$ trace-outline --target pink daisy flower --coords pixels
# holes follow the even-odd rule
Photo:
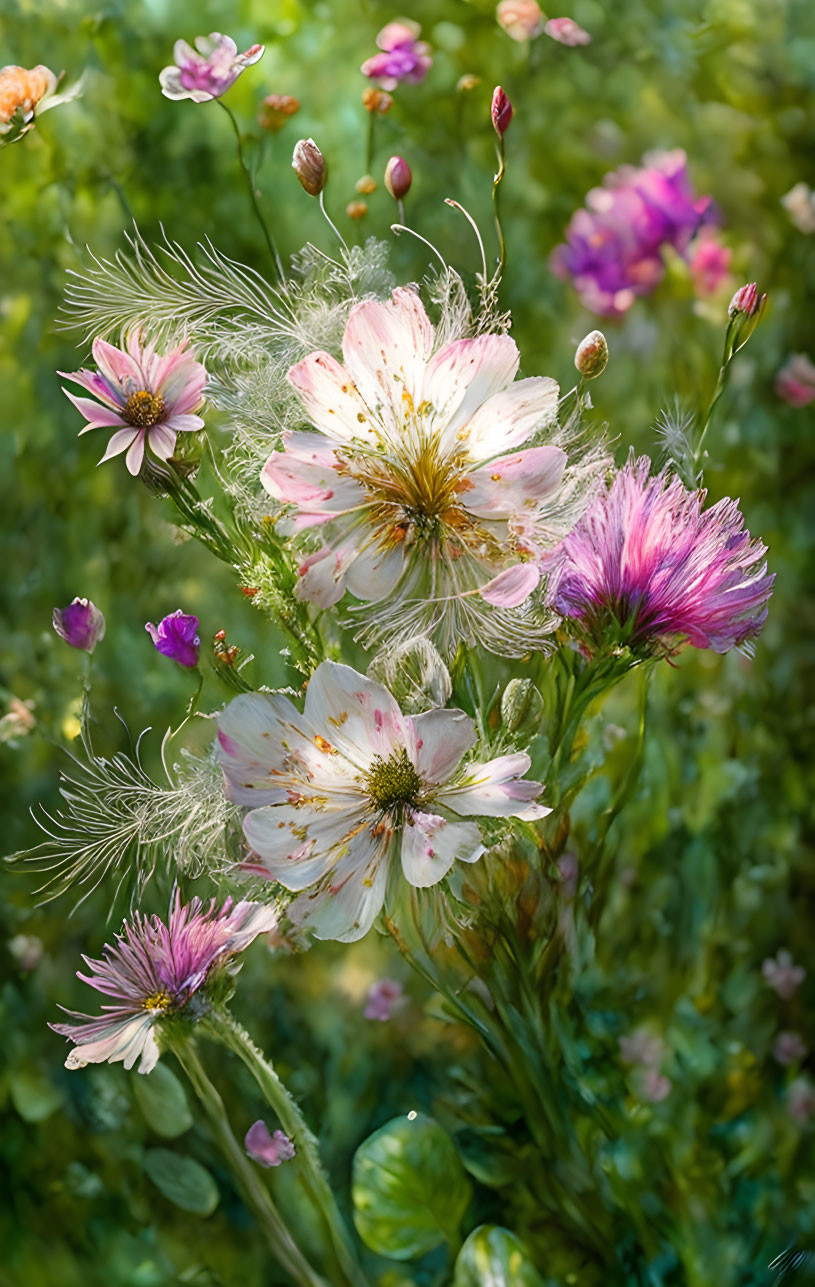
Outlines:
[[[205,421],[196,413],[203,402],[203,391],[207,376],[205,368],[186,349],[186,341],[165,355],[157,353],[152,342],[143,346],[139,330],[133,330],[124,341],[125,348],[119,349],[98,337],[91,350],[99,371],[82,370],[72,373],[58,373],[94,394],[98,402],[63,390],[88,422],[80,434],[99,427],[116,427],[100,463],[127,451],[126,467],[133,476],[139,475],[147,445],[161,461],[172,457],[178,431],[200,431]]]
[[[275,928],[278,918],[275,908],[247,901],[233,903],[231,898],[216,912],[214,899],[205,911],[198,897],[184,906],[177,892],[167,925],[158,916],[146,917],[137,912],[113,945],[105,945],[101,961],[83,957],[91,973],[76,976],[114,1001],[99,1018],[67,1010],[81,1024],[50,1024],[51,1028],[76,1044],[66,1059],[66,1068],[75,1069],[90,1063],[123,1061],[128,1070],[140,1059],[139,1073],[149,1073],[159,1059],[160,1049],[155,1030],[163,1018],[183,1010],[233,958],[244,950],[257,936]]]
[[[162,94],[172,100],[190,99],[199,103],[219,98],[227,92],[246,68],[260,60],[266,48],[260,44],[254,44],[242,54],[238,54],[236,42],[222,33],[212,33],[207,37],[202,36],[195,39],[196,50],[183,40],[175,42],[173,53],[175,64],[163,68],[159,76]]]
[[[651,655],[670,652],[683,643],[720,652],[745,645],[759,633],[764,622],[774,577],[767,572],[764,544],[751,540],[736,502],[728,498],[703,511],[706,492],[689,492],[678,479],[665,472],[650,478],[651,461],[644,457],[621,468],[548,562],[550,602],[561,615],[577,624],[588,645],[599,648],[614,642]]]
[[[361,67],[362,73],[370,79],[376,79],[385,91],[395,90],[400,83],[417,84],[423,80],[432,64],[429,46],[418,39],[421,32],[421,26],[412,20],[401,19],[388,24],[378,33],[376,43],[381,52],[366,60]]]

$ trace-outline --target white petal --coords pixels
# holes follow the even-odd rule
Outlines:
[[[328,807],[325,812],[317,812],[309,804],[269,806],[251,811],[244,820],[244,831],[253,849],[262,859],[269,876],[290,890],[299,892],[321,879],[342,858],[350,840],[358,830],[365,815],[365,802],[357,796],[357,810]]]
[[[541,446],[502,456],[472,471],[465,479],[466,489],[461,492],[462,503],[469,512],[488,519],[508,518],[533,510],[557,489],[562,480],[567,458],[564,450],[555,446]]]
[[[343,340],[343,363],[372,412],[385,407],[388,420],[395,418],[401,423],[403,409],[410,411],[421,401],[425,365],[432,349],[433,329],[417,292],[400,288],[394,291],[389,301],[365,300],[351,309]]]
[[[288,739],[287,730],[303,718],[292,703],[281,695],[249,693],[239,695],[217,716],[218,744],[217,756],[229,784],[229,796],[238,803],[251,806],[281,802],[288,799],[289,776],[283,774],[287,748],[283,745]]]
[[[119,430],[113,434],[109,440],[105,453],[99,462],[100,464],[127,450],[132,444],[139,431],[131,428],[127,428]]]
[[[369,410],[356,387],[352,377],[329,353],[318,351],[309,355],[289,370],[288,379],[299,393],[311,422],[332,440],[341,442],[370,435]]]
[[[375,839],[367,829],[350,847],[329,878],[316,890],[300,895],[286,910],[292,922],[311,928],[317,938],[349,942],[357,941],[367,933],[383,905],[388,875],[391,833],[387,832]]]
[[[473,720],[462,711],[436,709],[409,718],[414,740],[412,749],[409,743],[408,748],[419,775],[424,783],[439,784],[448,781],[466,752],[475,742],[475,726]]]
[[[406,745],[407,724],[394,698],[383,686],[347,666],[325,660],[317,668],[309,682],[306,695],[305,713],[309,722],[330,744],[334,746],[363,772],[368,770],[374,757],[378,755],[387,758],[395,748]]]
[[[403,873],[411,885],[422,888],[434,885],[445,876],[457,858],[466,862],[475,862],[485,851],[477,825],[472,823],[452,823],[439,816],[418,812],[413,815],[413,821],[404,828],[401,855]]]
[[[542,428],[553,423],[557,417],[559,388],[557,382],[547,377],[533,377],[514,382],[510,387],[492,396],[475,412],[463,433],[467,452],[472,460],[485,460],[516,447],[527,440],[534,430]]]
[[[349,566],[346,577],[346,588],[359,599],[367,602],[380,600],[392,592],[401,576],[405,560],[404,550],[401,544],[390,550],[383,550],[372,540],[357,556]]]
[[[146,431],[143,429],[138,430],[134,440],[126,455],[126,466],[131,475],[135,477],[139,474],[144,456]]]
[[[440,791],[437,798],[453,811],[461,815],[514,816],[527,818],[540,817],[551,811],[533,803],[541,793],[541,783],[521,778],[529,769],[531,761],[527,753],[515,753],[495,758],[488,762],[470,767],[464,782],[459,786]]]
[[[148,443],[151,451],[161,460],[168,460],[172,455],[175,447],[176,437],[174,430],[167,425],[158,424],[148,429]]]
[[[431,360],[426,369],[423,398],[431,404],[434,423],[442,433],[441,444],[444,450],[453,450],[460,441],[458,436],[482,404],[512,383],[519,364],[519,352],[513,340],[504,335],[486,335],[454,341],[438,352]]]
[[[113,1020],[107,1034],[89,1042],[79,1043],[70,1051],[64,1065],[71,1070],[90,1063],[115,1062],[123,1061],[126,1069],[132,1068],[137,1059],[141,1057],[140,1072],[146,1073],[152,1070],[159,1057],[159,1051],[152,1029],[155,1019],[154,1015],[146,1011],[128,1020]]]

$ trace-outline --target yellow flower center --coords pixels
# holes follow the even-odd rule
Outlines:
[[[417,805],[422,789],[422,782],[405,749],[395,752],[386,760],[379,756],[375,757],[371,768],[365,777],[365,785],[372,803],[379,813],[395,813],[399,821],[409,806]]]
[[[163,417],[165,410],[165,404],[163,398],[146,390],[139,390],[129,396],[122,410],[123,418],[131,425],[141,428],[146,428],[154,425]]]
[[[143,1002],[143,1009],[150,1011],[158,1011],[167,1009],[171,1002],[171,997],[165,988],[145,998]]]

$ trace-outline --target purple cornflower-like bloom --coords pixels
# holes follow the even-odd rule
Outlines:
[[[567,242],[554,250],[549,263],[554,272],[564,278],[571,278],[585,307],[602,316],[620,316],[630,308],[637,296],[653,292],[664,274],[662,247],[671,246],[683,256],[700,227],[718,218],[711,197],[696,198],[688,180],[684,151],[647,154],[642,167],[625,166],[605,177],[603,186],[588,193],[586,207],[574,213],[567,229]]]
[[[250,1128],[245,1137],[245,1148],[248,1155],[265,1168],[275,1167],[294,1157],[296,1151],[293,1143],[283,1131],[278,1129],[271,1135],[264,1120],[258,1120]]]
[[[80,434],[98,427],[111,427],[116,429],[99,464],[126,451],[126,466],[133,476],[139,475],[146,446],[162,461],[173,456],[178,431],[199,431],[205,422],[196,412],[202,404],[207,371],[186,349],[186,342],[164,355],[157,353],[152,343],[142,344],[140,332],[134,329],[123,342],[126,347],[119,349],[97,337],[91,350],[99,371],[94,372],[83,369],[73,373],[58,373],[93,393],[99,402],[64,391],[88,422]]]
[[[362,73],[369,78],[378,81],[383,89],[391,92],[402,82],[415,85],[423,80],[432,63],[428,45],[418,40],[421,30],[420,25],[405,18],[388,24],[378,34],[376,44],[382,52],[366,60],[361,67]]]
[[[242,54],[238,54],[236,43],[231,38],[220,33],[212,33],[207,37],[196,37],[194,50],[182,39],[175,43],[173,53],[175,64],[166,67],[160,72],[159,79],[163,95],[173,100],[190,99],[199,103],[219,98],[227,92],[246,68],[260,60],[265,50],[264,45],[254,44]]]
[[[157,627],[152,623],[146,623],[145,628],[150,635],[158,651],[183,666],[191,669],[198,665],[200,640],[197,633],[199,624],[197,616],[185,614],[179,609],[164,617]]]
[[[391,1018],[394,1011],[403,1001],[403,987],[398,981],[387,978],[382,978],[371,985],[367,993],[365,1007],[363,1013],[365,1019],[386,1022]]]
[[[105,636],[105,617],[90,599],[77,597],[64,609],[54,609],[52,619],[54,631],[67,643],[75,648],[92,653],[97,643]]]
[[[684,643],[721,652],[744,645],[761,631],[774,578],[767,571],[764,544],[751,540],[736,502],[726,498],[704,511],[705,491],[689,492],[678,479],[665,472],[651,478],[649,458],[631,459],[598,495],[587,512],[548,560],[550,603],[564,617],[576,623],[588,647],[600,648],[612,642],[627,645],[643,655],[669,653]]]
[[[140,1059],[139,1072],[150,1073],[161,1053],[154,1028],[166,1016],[182,1011],[199,992],[259,935],[273,929],[278,919],[274,908],[246,900],[234,904],[230,897],[217,912],[214,899],[206,910],[198,898],[183,906],[177,892],[167,925],[158,916],[146,917],[137,912],[112,945],[106,945],[100,960],[83,957],[91,973],[76,976],[114,1001],[99,1018],[67,1010],[80,1024],[50,1024],[52,1029],[75,1043],[65,1062],[70,1070],[92,1063],[123,1061],[128,1070]]]

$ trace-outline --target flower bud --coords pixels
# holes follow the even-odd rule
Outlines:
[[[103,614],[89,599],[76,597],[70,605],[62,610],[54,608],[52,620],[54,630],[66,643],[75,648],[92,653],[97,643],[105,636],[105,620]]]
[[[743,314],[749,317],[755,316],[758,311],[762,308],[767,297],[765,293],[759,298],[756,283],[744,284],[734,295],[728,309],[728,316],[732,318],[738,314]]]
[[[448,670],[436,648],[426,638],[418,638],[378,653],[369,664],[368,674],[388,688],[406,714],[419,714],[432,708],[445,706],[452,693],[452,683]]]
[[[301,140],[295,146],[293,155],[292,166],[302,186],[307,193],[313,196],[319,196],[325,186],[327,178],[327,164],[319,148],[312,139]]]
[[[167,656],[185,668],[192,669],[198,665],[200,639],[197,632],[199,623],[197,616],[185,614],[179,609],[167,616],[156,626],[152,623],[146,623],[145,628],[150,635],[157,650],[163,655]]]
[[[367,174],[361,177],[355,184],[355,190],[363,196],[369,195],[375,191],[377,187],[376,182],[371,175]]]
[[[258,117],[258,123],[263,129],[273,133],[278,132],[292,115],[299,111],[300,105],[298,100],[290,95],[271,94],[264,98]]]
[[[530,678],[514,678],[507,685],[501,698],[501,715],[503,723],[508,732],[517,737],[532,737],[539,729],[544,710],[543,698]]]
[[[513,109],[510,101],[502,87],[497,86],[494,91],[492,100],[491,111],[492,124],[501,141],[513,117]]]
[[[400,201],[405,197],[412,184],[412,174],[409,166],[403,158],[393,155],[389,160],[385,169],[384,182],[386,188],[395,201]]]
[[[346,213],[348,217],[355,220],[359,220],[365,217],[368,212],[368,206],[366,202],[361,200],[353,200],[346,207]]]
[[[363,105],[368,112],[373,113],[377,112],[382,115],[386,113],[392,105],[393,99],[391,95],[383,90],[372,87],[368,87],[363,91],[362,98]]]
[[[609,350],[606,338],[601,331],[595,330],[588,334],[579,344],[575,353],[574,363],[576,368],[583,378],[589,380],[597,377],[603,372],[607,364],[609,356]]]

